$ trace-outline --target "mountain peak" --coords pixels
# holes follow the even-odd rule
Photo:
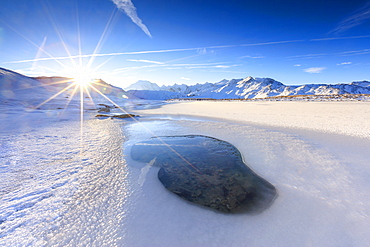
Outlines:
[[[151,81],[144,80],[140,80],[135,83],[131,84],[130,86],[125,88],[126,91],[131,90],[145,90],[158,91],[162,89],[155,83],[149,82]]]
[[[247,76],[249,77],[246,77],[243,81],[247,82],[252,80],[256,80],[251,76]]]

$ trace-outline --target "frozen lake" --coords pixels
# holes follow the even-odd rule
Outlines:
[[[299,129],[270,127],[221,120],[203,119],[199,117],[167,116],[142,116],[138,122],[132,120],[94,119],[84,119],[82,133],[80,122],[72,119],[54,120],[42,125],[31,124],[17,128],[8,127],[2,130],[0,174],[0,246],[230,246],[366,246],[370,240],[370,199],[369,139]],[[142,167],[130,158],[130,146],[154,136],[170,136],[174,135],[206,135],[231,143],[241,152],[245,163],[258,174],[276,187],[279,195],[271,207],[259,215],[219,213],[190,203],[167,191],[157,178],[158,167]]]

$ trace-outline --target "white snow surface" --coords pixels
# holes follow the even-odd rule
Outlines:
[[[369,103],[353,105],[353,111],[361,110],[363,114],[354,114],[352,121],[347,120],[347,125],[335,124],[335,118],[343,121],[341,109],[348,109],[347,115],[351,113],[351,106],[337,102],[300,102],[295,108],[287,102],[235,102],[220,102],[173,103],[150,109],[150,102],[115,100],[122,107],[142,116],[135,120],[129,119],[96,119],[90,105],[84,106],[82,122],[78,100],[72,100],[72,106],[65,109],[65,98],[52,101],[36,110],[29,111],[22,93],[17,96],[0,102],[0,125],[1,143],[0,166],[0,246],[220,246],[367,246],[370,241],[370,153],[370,139],[367,115]],[[246,164],[276,187],[279,194],[273,205],[263,213],[257,215],[220,213],[187,202],[165,189],[157,178],[158,168],[136,162],[130,159],[130,149],[133,144],[154,136],[183,135],[190,134],[206,135],[229,142],[239,149]],[[249,120],[243,109],[246,105],[255,111]],[[362,125],[365,132],[356,131]],[[335,126],[331,132],[329,125]]]

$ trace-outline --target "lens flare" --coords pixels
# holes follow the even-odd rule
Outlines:
[[[65,69],[63,72],[67,77],[72,78],[73,81],[79,86],[87,86],[91,83],[92,83],[95,78],[94,77],[95,72],[87,67],[83,66],[74,66],[76,67]]]

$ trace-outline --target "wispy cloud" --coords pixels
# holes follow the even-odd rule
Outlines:
[[[349,65],[353,63],[351,62],[344,62],[337,64],[338,65]]]
[[[139,59],[126,59],[127,61],[136,62],[150,63],[155,64],[165,64],[162,62],[149,60]]]
[[[329,34],[339,34],[344,32],[356,26],[363,24],[366,20],[370,18],[370,2],[367,2],[366,4],[354,12],[347,18],[340,22],[336,28],[329,32]]]
[[[286,57],[286,58],[290,59],[291,58],[295,59],[298,58],[315,58],[330,55],[325,53],[320,53],[318,54],[310,54],[298,55]]]
[[[350,56],[361,55],[370,54],[370,49],[362,49],[364,50],[346,51],[334,53],[327,53],[311,54],[299,55],[286,57],[286,58],[291,59],[304,59],[317,58],[327,56]]]
[[[203,55],[207,53],[207,49],[205,48],[199,48],[197,51],[197,52],[199,55]]]
[[[152,37],[151,34],[146,26],[147,25],[144,25],[142,21],[138,16],[136,12],[136,8],[131,1],[132,0],[112,0],[117,7],[119,9],[125,12],[128,17],[138,26],[150,37]]]
[[[183,80],[188,80],[188,81],[192,79],[184,77],[183,77],[180,78]]]
[[[231,66],[236,66],[234,65],[217,65],[212,67],[216,68],[220,68],[223,69],[233,67]]]
[[[163,63],[161,64],[151,64],[147,65],[130,67],[126,66],[121,68],[118,68],[114,69],[112,73],[116,74],[120,73],[124,73],[135,70],[146,69],[154,69],[158,68],[169,69],[180,69],[184,70],[193,69],[205,69],[214,71],[216,70],[224,72],[228,72],[225,69],[233,67],[239,65],[226,65],[218,63],[212,63],[190,64],[173,64]],[[182,80],[188,80],[183,77]]]
[[[302,66],[300,65],[302,64],[296,64],[293,66],[298,67]]]
[[[364,50],[349,51],[338,53],[339,54],[345,56],[359,55],[370,54],[370,49],[362,49]]]
[[[341,37],[337,37],[327,38],[311,39],[307,41],[329,41],[336,40],[353,39],[370,38],[370,35],[363,35],[361,36],[357,36]]]
[[[327,68],[323,67],[312,67],[310,68],[304,69],[304,72],[311,73],[320,73]]]
[[[57,57],[42,58],[36,59],[23,60],[6,62],[4,63],[22,63],[38,61],[56,60],[56,61],[60,60],[80,58],[99,57],[113,56],[128,55],[150,54],[159,53],[179,52],[188,51],[196,51],[202,48],[181,48],[179,49],[156,50],[153,50],[129,52],[103,53],[99,53],[80,55],[69,56]],[[219,46],[214,46],[212,47],[207,47],[210,48],[219,48]]]
[[[307,40],[289,40],[287,41],[279,41],[269,42],[257,43],[243,44],[239,46],[255,46],[272,45],[279,44],[292,43],[303,42]]]
[[[39,61],[44,61],[53,60],[59,63],[59,60],[74,59],[97,57],[115,56],[128,55],[153,54],[160,53],[183,52],[190,51],[194,51],[198,53],[198,54],[208,50],[206,49],[220,49],[236,47],[251,46],[258,46],[289,43],[308,41],[322,41],[319,39],[315,40],[314,39],[310,40],[303,40],[281,41],[261,43],[256,43],[233,45],[211,46],[206,47],[184,48],[173,49],[155,50],[150,50],[127,52],[103,53],[86,54],[84,55],[78,55],[58,57],[54,57],[47,53],[50,56],[46,58],[40,58],[24,60],[4,62],[7,63],[23,63]],[[309,58],[325,56],[332,55],[341,55],[346,56],[355,55],[370,54],[370,49],[363,49],[365,50],[351,51],[338,53],[326,54],[314,54],[302,55],[286,57],[287,58]],[[370,36],[358,36],[354,37],[343,37],[346,38],[366,38],[370,37]],[[250,56],[250,58],[264,58],[261,56]],[[327,40],[326,38],[321,40]],[[43,52],[46,53],[46,51]]]
[[[245,55],[245,56],[240,57],[240,59],[247,58],[256,59],[260,59],[265,57],[260,55],[253,56],[249,55]]]
[[[206,49],[219,49],[235,47],[252,46],[259,46],[277,44],[289,43],[296,42],[300,42],[304,40],[293,40],[291,41],[281,41],[273,42],[259,43],[255,43],[235,45],[208,46],[208,47],[185,48],[174,49],[154,50],[141,51],[127,52],[109,53],[101,54],[97,53],[91,54],[79,55],[59,57],[54,57],[34,59],[5,62],[8,63],[20,63],[40,61],[55,60],[61,60],[79,58],[99,57],[112,56],[129,55],[146,54],[163,53],[176,52],[191,51],[195,51],[201,54],[208,51]],[[114,1],[119,1],[117,0],[111,0]]]

